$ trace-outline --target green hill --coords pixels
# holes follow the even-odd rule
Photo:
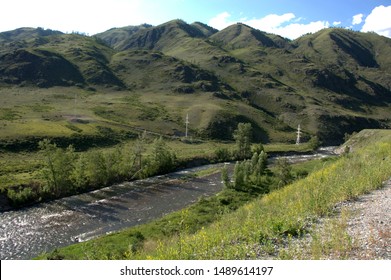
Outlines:
[[[210,40],[219,45],[225,49],[236,49],[252,47],[266,47],[275,48],[284,47],[288,45],[289,41],[275,35],[268,34],[243,24],[235,24],[237,25],[232,25],[211,36],[210,35]]]
[[[306,35],[294,41],[260,31],[240,23],[219,31],[199,22],[188,24],[181,20],[175,20],[156,26],[146,25],[114,28],[93,37],[41,29],[22,28],[12,31],[0,33],[0,96],[5,102],[1,105],[0,130],[2,142],[21,142],[30,137],[73,137],[75,133],[83,135],[100,135],[102,126],[118,132],[133,131],[137,127],[168,135],[182,135],[185,114],[190,114],[193,136],[220,139],[227,139],[238,122],[249,122],[253,124],[256,139],[268,142],[294,142],[297,125],[301,124],[307,138],[315,134],[326,144],[340,143],[345,133],[350,133],[366,128],[388,128],[391,124],[391,58],[391,40],[375,34],[332,28]],[[33,129],[25,130],[29,124]],[[36,108],[45,106],[45,110]]]

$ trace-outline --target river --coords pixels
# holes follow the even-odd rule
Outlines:
[[[171,212],[179,210],[195,202],[202,196],[212,196],[223,189],[220,172],[200,178],[191,178],[194,173],[214,167],[220,168],[225,164],[216,164],[192,168],[160,176],[115,185],[94,191],[57,200],[14,211],[0,213],[0,259],[30,259],[42,253],[51,251],[57,247],[61,247],[88,240],[95,237],[153,220],[161,217]],[[314,155],[300,155],[286,156],[291,161],[299,161],[328,156],[331,152],[328,150],[321,151]]]

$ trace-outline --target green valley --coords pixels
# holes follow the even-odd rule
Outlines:
[[[299,238],[319,216],[328,216],[334,204],[377,188],[390,176],[390,169],[391,85],[391,39],[372,33],[364,33],[341,28],[329,28],[291,40],[238,23],[219,31],[201,22],[187,23],[182,20],[173,20],[156,26],[146,24],[113,29],[91,36],[76,33],[68,34],[44,28],[22,28],[0,33],[0,210],[4,211],[106,187],[112,184],[164,174],[179,169],[212,163],[240,160],[232,183],[225,177],[226,188],[215,196],[200,200],[182,211],[173,213],[159,220],[109,236],[57,250],[44,256],[51,258],[148,258],[156,259],[257,258],[285,242],[288,237]],[[265,166],[266,153],[309,153],[321,146],[342,145],[340,150],[346,154],[335,160],[322,160],[289,167],[282,161],[268,170]],[[275,258],[290,258],[293,253],[285,249],[273,253]],[[246,130],[245,148],[239,147],[240,129]],[[199,178],[221,171],[211,169],[193,176]],[[298,125],[300,128],[300,145],[296,145]],[[282,178],[288,169],[289,176]]]

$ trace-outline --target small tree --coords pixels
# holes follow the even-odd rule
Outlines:
[[[154,174],[159,173],[164,173],[172,171],[173,167],[175,166],[176,156],[169,148],[166,143],[163,139],[162,136],[154,141],[152,149],[152,153],[151,158],[152,156],[151,164],[152,170],[150,170],[150,173]]]
[[[243,189],[245,184],[244,163],[243,165],[243,162],[237,162],[235,165],[234,170],[233,181],[234,179],[233,187],[234,189],[239,190]]]
[[[108,181],[116,182],[121,176],[121,167],[124,153],[122,151],[118,146],[114,151],[109,152],[105,154],[105,159],[107,170]]]
[[[252,151],[253,153],[257,153],[259,154],[264,151],[264,147],[262,143],[260,143],[256,144],[254,147],[253,145]]]
[[[139,162],[138,163],[138,169],[142,171],[143,165],[142,161],[143,153],[146,151],[145,144],[147,136],[147,134],[145,130],[142,134],[140,134],[134,146],[133,151],[135,157],[135,161]]]
[[[236,151],[238,158],[242,159],[249,158],[251,155],[251,149],[252,131],[252,127],[250,123],[239,123],[237,128],[234,132],[233,136],[236,142]]]
[[[83,188],[88,186],[88,178],[86,172],[87,162],[85,157],[82,153],[76,160],[74,166],[74,167],[70,175],[70,179],[72,183],[72,185],[76,188]]]
[[[255,152],[250,160],[239,161],[235,164],[232,184],[229,179],[226,167],[223,168],[222,173],[222,180],[226,187],[234,189],[238,191],[265,193],[269,191],[267,180],[267,157],[266,153],[261,152],[260,156]]]
[[[231,188],[231,182],[228,174],[228,170],[226,165],[224,165],[223,169],[222,167],[221,177],[222,181],[227,188]]]
[[[279,158],[276,163],[276,168],[275,175],[278,180],[278,187],[281,187],[286,185],[290,183],[293,179],[292,168],[286,158]]]
[[[73,169],[73,165],[76,158],[73,147],[69,146],[66,150],[59,148],[49,140],[45,138],[45,140],[39,142],[39,147],[44,155],[46,160],[44,168],[42,172],[45,179],[47,183],[48,190],[52,191],[56,195],[60,195],[63,193],[65,193],[71,184],[71,174]]]
[[[226,148],[225,147],[221,147],[217,149],[216,148],[215,154],[218,161],[221,162],[228,161],[232,159],[230,151]]]
[[[321,144],[321,143],[318,137],[316,136],[312,136],[309,141],[309,145],[312,150],[315,150],[319,148]]]
[[[108,173],[106,161],[105,156],[99,151],[92,151],[87,153],[86,159],[87,163],[86,168],[86,174],[89,182],[95,187],[101,185],[106,185],[108,182]]]
[[[257,162],[255,166],[254,164],[254,169],[253,171],[256,176],[260,176],[265,175],[267,167],[267,155],[266,153],[262,151],[258,157],[258,161]]]

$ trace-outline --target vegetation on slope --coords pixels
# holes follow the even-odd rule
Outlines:
[[[120,258],[143,259],[244,259],[267,258],[291,258],[295,257],[292,252],[286,250],[287,242],[293,238],[299,238],[305,233],[311,233],[311,228],[316,225],[316,220],[320,217],[333,214],[333,206],[340,201],[355,199],[360,195],[382,186],[382,182],[391,176],[391,135],[389,131],[371,131],[372,138],[367,138],[368,130],[353,137],[351,141],[359,142],[363,138],[369,145],[343,156],[337,160],[326,163],[322,161],[318,169],[311,173],[306,178],[294,182],[287,186],[273,191],[239,208],[234,212],[223,214],[211,225],[200,223],[203,227],[194,228],[195,223],[191,222],[192,217],[196,217],[194,209],[206,204],[206,200],[183,211],[148,225],[138,227],[87,242],[57,250],[48,257],[59,258]],[[175,230],[167,237],[156,232],[165,228],[165,219],[169,220],[176,216]],[[349,247],[343,242],[349,242],[342,231],[339,245],[334,250],[344,250]],[[325,257],[317,253],[308,257],[320,258]],[[219,195],[211,200],[219,199]],[[345,255],[341,251],[340,258]]]
[[[285,255],[276,250],[289,236],[301,236],[319,216],[332,214],[332,209],[335,204],[341,201],[353,199],[362,194],[382,186],[382,182],[391,177],[391,152],[390,131],[380,139],[374,142],[370,141],[371,145],[344,157],[322,169],[312,173],[305,179],[295,182],[284,188],[273,192],[241,208],[234,213],[223,216],[221,220],[195,234],[185,234],[161,243],[152,251],[147,250],[136,257],[166,259],[241,259],[269,257],[283,258]]]
[[[390,126],[390,62],[388,54],[391,47],[390,40],[377,34],[355,32],[343,29],[330,28],[290,41],[275,35],[265,33],[242,24],[235,24],[219,32],[201,23],[187,24],[179,19],[156,26],[143,25],[136,27],[115,28],[93,37],[76,34],[65,34],[49,30],[24,28],[13,31],[1,33],[0,69],[1,97],[11,103],[2,105],[2,110],[12,111],[13,119],[1,118],[0,125],[12,130],[21,130],[19,122],[41,123],[40,116],[24,114],[25,110],[14,106],[29,104],[28,102],[42,102],[65,115],[71,115],[74,95],[82,95],[86,104],[83,114],[93,121],[110,121],[98,125],[112,128],[112,124],[125,123],[155,131],[156,127],[168,130],[168,135],[178,131],[186,114],[191,112],[197,119],[193,126],[194,131],[198,136],[225,139],[224,131],[215,129],[218,123],[229,127],[230,134],[239,122],[250,122],[254,127],[258,126],[259,137],[264,141],[293,142],[295,138],[287,136],[300,124],[307,135],[317,135],[323,142],[333,144],[340,143],[345,133],[350,133],[366,128],[385,128]],[[59,127],[59,123],[45,116],[57,130],[57,135],[67,137],[68,131]],[[46,98],[66,91],[69,102],[61,104],[64,100]],[[13,94],[17,92],[30,97],[15,104]],[[128,102],[134,96],[141,96],[136,107]],[[155,99],[162,107],[151,115],[150,111],[155,109]],[[26,140],[2,133],[8,140]],[[31,100],[29,93],[34,89],[37,100]],[[140,112],[149,111],[140,123]],[[168,122],[156,122],[160,117]],[[220,123],[227,115],[229,121]],[[51,136],[53,131],[48,131],[46,135]]]

